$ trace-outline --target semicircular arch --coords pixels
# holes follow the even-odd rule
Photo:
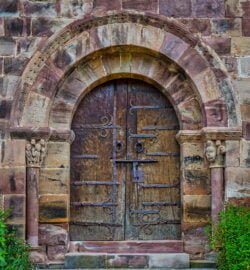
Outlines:
[[[124,13],[118,13],[99,18],[92,18],[79,20],[69,25],[49,40],[44,48],[36,52],[25,69],[15,100],[11,117],[12,126],[23,126],[46,127],[52,122],[49,118],[58,101],[57,93],[59,88],[58,86],[71,71],[88,56],[101,52],[107,48],[110,52],[115,51],[117,47],[126,47],[129,51],[132,47],[135,52],[137,47],[140,52],[160,58],[171,66],[177,66],[190,80],[195,98],[199,103],[200,109],[203,113],[203,126],[236,126],[240,123],[236,112],[237,108],[230,82],[223,66],[214,52],[195,37],[182,25],[178,23],[173,19],[168,19],[151,15],[143,16],[138,14]],[[215,77],[218,72],[214,72],[216,68],[221,68],[220,78]],[[132,71],[128,71],[126,76],[134,76]],[[96,81],[108,78],[107,74]],[[29,115],[32,110],[35,118]],[[150,73],[143,77],[150,77]]]

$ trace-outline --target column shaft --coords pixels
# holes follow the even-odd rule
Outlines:
[[[212,221],[216,223],[218,220],[218,216],[219,212],[223,210],[224,188],[224,171],[223,167],[212,167],[211,170],[211,185],[212,205],[212,214],[211,212],[212,217]]]
[[[27,214],[26,212],[27,218],[27,240],[28,244],[32,247],[38,247],[38,228],[39,208],[38,187],[38,181],[39,177],[40,169],[39,167],[28,167],[27,170],[27,185],[26,187],[27,191],[26,208]]]

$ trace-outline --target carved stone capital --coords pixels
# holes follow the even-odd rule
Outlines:
[[[46,141],[43,139],[37,139],[39,140],[32,138],[29,143],[26,144],[26,163],[28,167],[40,167],[46,154],[46,149],[47,149],[46,145]]]
[[[225,147],[220,140],[208,140],[205,145],[205,154],[207,159],[210,164],[209,168],[218,167],[224,167],[224,159],[225,151],[226,153]]]

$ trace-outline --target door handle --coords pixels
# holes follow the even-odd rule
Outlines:
[[[139,170],[139,166],[138,168],[139,163],[137,162],[133,162],[132,165],[133,163],[132,170],[133,174],[133,178],[132,182],[135,183],[143,183],[144,181],[144,174],[142,170]]]

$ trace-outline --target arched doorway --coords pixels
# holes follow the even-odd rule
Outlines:
[[[154,87],[141,81],[129,79],[111,81],[98,87],[89,93],[79,105],[72,122],[72,129],[75,133],[75,139],[71,147],[70,237],[72,241],[83,240],[89,241],[126,240],[157,240],[180,239],[181,235],[180,224],[180,181],[179,146],[175,138],[180,127],[173,107],[163,94]]]

